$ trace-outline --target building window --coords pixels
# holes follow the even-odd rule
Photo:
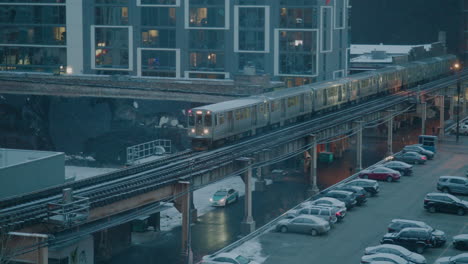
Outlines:
[[[31,3],[32,5],[37,4],[65,4],[66,2],[66,0],[28,0],[0,0],[0,3]]]
[[[345,25],[346,6],[347,2],[346,0],[335,0],[337,1],[334,1],[335,25],[335,29],[344,29]]]
[[[131,50],[129,46],[131,42],[131,27],[98,27],[93,26],[93,30],[92,34],[94,42],[94,67],[97,69],[105,68],[120,69],[131,69]]]
[[[95,24],[98,25],[127,25],[129,21],[128,11],[128,7],[101,6],[97,6],[96,8],[95,6]]]
[[[234,13],[236,17],[235,22],[235,46],[234,48],[235,52],[253,52],[257,51],[262,52],[268,52],[269,50],[268,40],[269,36],[269,7],[256,7],[252,6],[248,7],[236,6]]]
[[[317,23],[318,11],[317,7],[310,7],[312,5],[308,4],[309,7],[302,8],[296,8],[284,7],[280,8],[280,28],[317,28]]]
[[[190,61],[189,63],[190,71],[197,71],[224,72],[224,52],[211,52],[205,51],[207,52],[190,52],[189,57]]]
[[[176,45],[176,30],[174,29],[154,29],[146,28],[142,30],[141,36],[142,46],[145,47],[171,48],[174,48]]]
[[[176,27],[176,13],[175,8],[158,7],[152,8],[141,8],[141,25],[148,26],[155,26],[172,27]]]
[[[260,53],[261,54],[255,53],[240,53],[239,56],[239,62],[238,69],[241,73],[244,69],[244,67],[251,67],[255,68],[256,72],[260,73],[264,73],[265,71],[265,55]]]
[[[180,0],[137,0],[137,6],[179,6],[180,4]]]
[[[333,41],[332,20],[332,7],[323,7],[322,5],[321,10],[321,52],[331,52],[333,47]]]
[[[188,72],[187,76],[189,77],[187,78],[205,79],[227,79],[226,74],[207,73],[192,72]]]
[[[40,47],[20,47],[0,46],[0,70],[5,71],[27,71],[50,72],[58,72],[61,66],[67,65],[66,56],[66,48]]]
[[[141,75],[144,76],[170,77],[175,78],[176,76],[177,67],[176,50],[141,50]]]
[[[216,30],[190,30],[189,32],[190,38],[190,42],[189,47],[192,49],[203,49],[220,50],[224,50],[225,44],[224,46],[225,41],[224,38],[225,32]]]
[[[275,33],[275,38],[278,42],[278,46],[275,50],[275,75],[289,75],[312,76],[317,75],[317,31],[315,30],[304,31],[294,30],[277,30]]]
[[[65,27],[49,26],[33,26],[19,25],[17,26],[6,26],[0,27],[0,43],[5,44],[25,44],[48,45],[66,45],[66,32]]]
[[[229,13],[229,0],[221,1],[223,0],[185,0],[187,13],[186,11],[186,28],[196,28],[200,27],[216,29],[228,29]]]

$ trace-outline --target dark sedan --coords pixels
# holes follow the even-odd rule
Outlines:
[[[354,193],[356,197],[357,205],[359,206],[363,204],[367,201],[367,193],[364,189],[364,188],[356,186],[351,186],[341,185],[336,188],[336,190],[338,190],[352,192]]]
[[[413,166],[408,164],[404,162],[398,161],[391,161],[382,165],[382,166],[398,171],[403,175],[407,176],[411,175],[413,171],[412,170]]]
[[[396,181],[400,179],[401,175],[399,172],[385,167],[379,166],[377,167],[363,170],[359,173],[359,177],[364,179],[385,180],[389,182]]]
[[[394,160],[398,161],[402,161],[407,163],[420,164],[425,164],[427,160],[427,157],[423,155],[421,155],[415,152],[402,152],[395,154],[393,157]]]
[[[453,237],[453,246],[458,249],[461,250],[468,250],[468,234],[462,234]]]
[[[336,190],[332,190],[324,194],[324,197],[329,197],[334,198],[345,203],[347,209],[350,209],[354,207],[357,203],[355,194],[351,192],[345,191]]]
[[[424,149],[420,144],[416,144],[414,145],[410,145],[406,146],[403,148],[403,152],[415,152],[422,155],[426,156],[429,160],[433,159],[434,155],[434,152]]]

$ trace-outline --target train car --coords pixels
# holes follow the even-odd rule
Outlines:
[[[347,81],[338,80],[336,81],[331,81],[318,83],[312,86],[314,93],[314,105],[313,112],[324,112],[339,108],[343,104],[347,103],[349,100],[347,85]]]
[[[293,123],[301,119],[312,112],[313,100],[313,91],[309,85],[296,87],[262,94],[269,103],[270,117],[270,125],[274,127],[281,126],[288,123]]]
[[[238,99],[200,107],[194,108],[188,111],[188,135],[192,140],[192,148],[195,150],[205,150],[215,146],[221,145],[227,140],[234,140],[246,136],[255,134],[258,128],[262,128],[268,125],[269,117],[268,102],[260,97],[247,97],[249,98]]]
[[[404,67],[398,66],[391,66],[393,67],[388,67],[374,71],[376,72],[374,73],[379,75],[378,80],[378,93],[381,94],[395,93],[402,89],[402,74]]]
[[[370,72],[365,72],[353,75],[348,77],[350,84],[350,91],[357,91],[357,95],[356,102],[367,99],[377,94],[378,94],[379,84],[379,76],[373,71],[368,71]]]

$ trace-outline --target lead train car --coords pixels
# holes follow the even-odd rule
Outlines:
[[[228,141],[233,141],[246,136],[250,136],[267,129],[299,121],[309,117],[315,113],[325,112],[337,109],[347,104],[357,103],[382,94],[395,93],[402,89],[435,79],[440,76],[447,75],[450,71],[450,67],[456,61],[456,57],[452,55],[447,55],[408,63],[404,65],[394,66],[354,75],[334,81],[325,81],[263,94],[256,96],[228,101],[194,108],[188,111],[188,135],[192,140],[192,149],[197,150],[203,150],[221,145]]]

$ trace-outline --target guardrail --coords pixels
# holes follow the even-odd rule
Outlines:
[[[268,223],[259,228],[251,233],[210,255],[213,256],[225,252],[229,251],[254,238],[268,231],[276,225],[276,223],[286,217],[287,213],[293,210],[299,209],[300,204],[299,204],[272,220]],[[320,191],[320,192],[305,200],[301,203],[317,199],[318,198],[325,193],[331,190],[344,183],[346,183],[358,178],[359,173],[356,173],[348,177],[335,184],[328,187]],[[386,162],[388,160],[384,159],[366,168],[373,168]]]

